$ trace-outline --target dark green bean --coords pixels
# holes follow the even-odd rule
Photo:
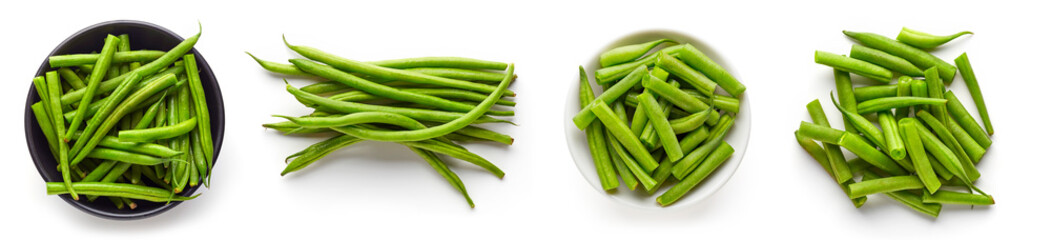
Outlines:
[[[170,77],[166,77],[161,80],[152,82],[145,87],[137,90],[133,93],[113,111],[95,132],[91,138],[86,141],[82,141],[78,140],[77,145],[80,145],[81,141],[86,143],[81,147],[76,156],[71,163],[74,164],[78,163],[85,158],[98,143],[112,129],[115,124],[135,106],[142,102],[150,96],[155,94],[164,89],[175,84],[175,78]],[[146,68],[144,65],[140,70]]]
[[[399,142],[399,143],[410,147],[414,147],[451,156],[455,158],[463,160],[483,168],[492,173],[499,178],[503,178],[504,172],[487,160],[479,156],[468,151],[460,146],[439,141],[432,139],[427,140],[411,142]]]
[[[406,70],[420,73],[433,76],[462,80],[486,82],[492,82],[497,83],[503,79],[504,75],[500,73],[456,68],[409,68],[404,70]],[[516,76],[513,78],[517,78],[517,74]]]
[[[91,158],[102,159],[141,165],[155,165],[173,161],[173,158],[159,158],[142,154],[133,153],[120,150],[105,148],[95,148],[86,156]]]
[[[75,190],[71,186],[72,181],[71,177],[70,166],[75,164],[70,164],[69,157],[70,154],[67,143],[58,138],[58,165],[65,187],[69,190],[71,195],[74,200],[79,200],[79,196]],[[65,120],[61,117],[62,107],[60,101],[49,101],[51,112],[51,118],[56,136],[60,138],[65,131]],[[48,98],[52,100],[57,99],[61,92],[60,79],[58,73],[54,71],[50,71],[45,74]]]
[[[338,101],[322,97],[312,94],[304,92],[290,85],[286,85],[286,90],[309,107],[318,107],[335,112],[348,113],[373,111],[388,112],[404,115],[422,121],[445,122],[452,121],[466,114],[462,113],[420,109],[384,106]],[[508,121],[496,119],[488,117],[482,117],[473,123],[502,122],[510,123]]]
[[[77,109],[77,114],[70,123],[70,126],[63,136],[64,141],[68,142],[71,140],[73,133],[79,130],[81,123],[84,119],[85,113],[92,100],[95,93],[104,76],[104,71],[109,68],[114,54],[120,41],[116,36],[111,35],[107,35],[102,51],[95,64],[95,68],[88,79],[88,83],[85,89],[85,93],[79,102],[80,108]],[[84,129],[90,134],[93,130]],[[72,152],[75,153],[77,148]],[[137,81],[142,79],[135,79]]]
[[[186,197],[173,194],[169,191],[159,188],[143,186],[133,184],[117,183],[77,182],[73,184],[73,189],[86,195],[123,197],[134,199],[138,199],[155,202],[184,201],[194,199],[197,195]],[[66,194],[70,192],[60,183],[48,182],[46,184],[47,194],[51,195]]]
[[[122,110],[121,117],[131,111],[130,105],[121,104],[132,91],[131,86],[143,79],[136,73],[131,73],[121,85],[117,89],[100,107],[98,111],[90,118],[82,134],[77,138],[77,142],[72,149],[71,153],[78,154],[88,142],[87,139],[99,133],[105,134],[111,129],[101,129],[104,120],[109,120],[110,114],[115,112],[119,107],[126,107]],[[165,78],[164,82],[170,82],[174,80],[176,76],[168,74]],[[77,116],[84,116],[85,112],[78,112]],[[113,118],[112,121],[118,121],[123,118]],[[72,139],[72,133],[66,137]],[[148,96],[139,95],[140,99]],[[89,105],[80,105],[84,107]]]

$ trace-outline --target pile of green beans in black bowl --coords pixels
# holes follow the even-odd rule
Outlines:
[[[44,79],[39,76],[54,75],[56,70],[62,73],[61,78],[55,77],[57,83],[52,86],[38,85],[37,79],[31,84],[26,102],[25,131],[28,148],[38,171],[48,186],[49,194],[59,194],[62,199],[79,209],[103,218],[120,220],[141,219],[162,213],[193,197],[201,185],[208,185],[207,174],[194,179],[199,181],[197,185],[186,184],[178,194],[171,194],[172,191],[164,189],[169,185],[144,173],[149,166],[124,164],[136,160],[115,159],[111,161],[95,160],[99,149],[108,149],[119,144],[130,143],[123,145],[130,149],[147,145],[164,148],[160,144],[123,142],[119,136],[104,136],[110,133],[125,132],[127,124],[114,124],[123,126],[112,127],[112,129],[89,139],[100,138],[99,148],[84,147],[82,149],[94,149],[79,162],[80,165],[72,165],[80,171],[71,171],[72,178],[82,179],[91,176],[78,173],[94,172],[108,162],[120,162],[109,164],[111,166],[134,165],[123,169],[139,169],[143,171],[127,170],[124,174],[106,172],[106,175],[114,175],[122,188],[114,188],[115,184],[105,183],[111,176],[107,176],[97,183],[77,182],[74,189],[81,188],[90,193],[119,192],[127,196],[117,197],[99,197],[93,201],[88,199],[96,197],[89,194],[81,194],[80,200],[75,200],[71,194],[62,194],[68,190],[68,185],[53,190],[51,186],[63,183],[66,178],[60,173],[59,154],[51,149],[53,146],[48,137],[54,139],[54,135],[47,136],[41,124],[56,123],[57,121],[38,121],[38,116],[59,116],[64,113],[49,113],[49,115],[40,115],[42,108],[34,108],[43,103],[40,92],[47,92],[50,95],[65,94],[64,96],[72,94],[73,90],[88,90],[87,87],[73,85],[96,84],[96,93],[110,92],[110,95],[95,102],[103,105],[92,112],[110,109],[112,114],[102,115],[122,121],[131,118],[117,112],[123,113],[122,106],[139,96],[139,90],[146,91],[152,88],[155,82],[176,83],[144,98],[143,104],[134,104],[134,107],[127,108],[130,113],[144,113],[159,109],[155,107],[151,109],[139,108],[139,106],[159,106],[160,102],[174,101],[176,95],[167,95],[169,91],[159,91],[189,85],[183,88],[194,93],[178,94],[200,96],[191,98],[194,105],[180,108],[179,113],[195,112],[193,115],[207,116],[199,125],[189,126],[195,130],[201,125],[208,125],[202,131],[193,130],[193,137],[183,137],[184,139],[206,139],[205,137],[195,138],[210,133],[210,144],[205,144],[211,148],[211,156],[207,157],[207,171],[209,174],[218,156],[224,135],[225,114],[221,91],[212,70],[200,53],[192,47],[200,33],[186,40],[169,30],[151,23],[121,19],[93,25],[79,31],[60,43],[48,56],[37,71],[38,79]],[[107,52],[104,42],[125,44],[114,45],[112,65],[117,69],[116,75],[97,77],[88,69],[96,65],[83,63],[65,68],[52,68],[51,56],[102,52],[93,58],[102,59]],[[79,122],[80,128],[70,132],[80,133],[93,125],[89,119],[94,119],[86,113],[82,121],[69,120],[75,118],[78,108],[72,106],[81,106],[78,102],[63,105],[61,102],[52,106],[61,106],[66,116],[60,116],[70,123]],[[149,153],[135,154],[135,150],[120,149],[134,155],[119,155],[127,159],[165,159],[166,163],[174,164],[176,157],[149,157]],[[178,74],[178,80],[174,80],[177,74],[164,74],[178,68],[197,69],[198,74]],[[163,127],[147,124],[142,128],[137,127],[146,121],[141,120],[135,125],[137,130],[167,130]],[[129,52],[126,56],[142,53],[135,60],[122,60],[118,52]],[[73,139],[65,143],[73,147],[81,134],[74,134],[63,139]],[[160,190],[169,194],[167,197],[156,197],[158,193],[138,190]],[[106,98],[124,95],[124,101],[104,101]],[[39,86],[44,86],[46,89],[59,89],[57,94],[51,94],[49,90],[38,91]],[[138,86],[120,83],[132,82],[130,79],[142,80]],[[107,123],[102,123],[98,130],[106,129]],[[208,147],[192,148],[205,149],[200,151],[204,156]],[[112,40],[113,35],[123,35],[116,40]],[[109,83],[107,88],[107,81],[118,81],[118,84]],[[74,160],[75,156],[69,155],[67,160]],[[114,90],[111,85],[121,85]],[[191,136],[190,132],[181,136]],[[84,141],[90,146],[92,141]],[[103,79],[96,82],[91,79]],[[63,138],[52,140],[62,141]],[[182,110],[182,109],[195,109],[195,110]]]

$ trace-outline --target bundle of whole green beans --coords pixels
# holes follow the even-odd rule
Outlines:
[[[508,89],[515,77],[513,64],[457,57],[426,57],[364,62],[347,59],[309,47],[292,45],[285,41],[286,46],[308,59],[291,59],[289,64],[270,62],[253,57],[265,70],[284,75],[306,77],[325,80],[299,88],[286,83],[286,90],[305,106],[315,109],[313,113],[298,117],[273,115],[289,120],[262,125],[289,134],[330,134],[334,136],[287,157],[283,175],[300,170],[332,152],[365,140],[395,142],[405,146],[422,158],[460,192],[473,209],[474,204],[461,180],[446,164],[440,155],[457,158],[483,168],[501,178],[505,173],[488,160],[471,152],[458,143],[486,141],[510,145],[514,142],[510,136],[476,126],[485,123],[512,123],[492,116],[514,116],[514,111],[495,109],[494,105],[514,107],[515,101],[508,99],[516,94]]]
[[[980,90],[966,53],[956,58],[954,66],[928,53],[925,49],[932,49],[970,32],[962,32],[948,36],[938,36],[903,28],[897,40],[870,33],[842,32],[862,45],[853,45],[849,57],[820,51],[815,53],[815,62],[832,67],[836,87],[832,102],[844,118],[844,130],[835,129],[830,126],[819,100],[810,101],[807,107],[813,123],[803,121],[795,135],[798,142],[834,179],[857,207],[861,207],[867,200],[867,195],[882,193],[924,214],[937,217],[943,204],[982,205],[994,205],[993,198],[973,185],[981,175],[975,167],[992,143],[990,137],[993,131]],[[946,91],[945,86],[951,83],[957,69],[961,73],[984,123],[984,130],[951,91]],[[850,74],[876,80],[881,84],[855,88]],[[857,155],[857,159],[847,161],[841,147]],[[861,175],[861,182],[855,182],[856,175]],[[874,115],[879,127],[870,120]],[[896,83],[889,81],[898,75]],[[969,192],[952,191],[961,189]]]
[[[134,209],[137,205],[133,200],[157,202],[183,201],[195,198],[176,195],[186,189],[201,184],[208,185],[213,158],[209,115],[195,56],[188,54],[200,37],[200,31],[166,52],[151,50],[131,50],[129,35],[108,35],[99,53],[50,56],[49,63],[54,70],[33,79],[34,86],[41,100],[30,107],[58,164],[64,182],[46,182],[47,194],[69,194],[77,201],[84,195],[91,202],[98,197],[107,197],[119,208],[127,207]]]
[[[595,71],[596,81],[605,90],[596,97],[584,68],[580,66],[580,103],[583,109],[571,119],[577,127],[586,133],[589,148],[603,189],[609,192],[619,187],[618,175],[632,192],[641,184],[649,194],[655,194],[673,176],[678,182],[655,199],[662,207],[674,203],[694,188],[731,156],[734,150],[724,139],[734,122],[745,87],[723,68],[691,44],[679,44],[669,39],[661,39],[648,42],[617,47],[600,54],[600,69]],[[723,89],[730,97],[716,92],[716,87]],[[674,46],[657,48],[671,42]]]

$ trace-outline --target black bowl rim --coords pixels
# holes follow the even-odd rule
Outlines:
[[[214,119],[212,123],[215,131],[213,135],[214,152],[212,164],[213,169],[217,162],[224,137],[225,129],[225,108],[221,89],[209,65],[200,52],[195,47],[189,52],[195,55],[202,74],[202,79],[210,79],[214,81],[214,96],[217,104],[209,106],[209,112]],[[69,36],[53,49],[45,58],[35,76],[41,76],[51,68],[48,61],[48,57],[55,55],[61,48],[80,36],[95,29],[114,25],[137,26],[156,30],[180,41],[185,40],[181,36],[164,27],[149,22],[134,20],[111,20],[86,27]],[[68,195],[58,195],[64,200],[78,209],[98,217],[117,220],[130,220],[148,218],[167,211],[183,202],[175,201],[157,208],[127,213],[117,213],[104,211],[74,200]],[[39,97],[33,84],[30,84],[29,93],[26,100],[25,127],[26,139],[30,154],[39,173],[44,181],[48,181],[42,161],[53,160],[52,158],[43,159],[33,149],[41,147],[35,144],[36,134],[34,130],[38,131],[39,127],[36,122],[31,107]],[[203,184],[188,189],[179,195],[189,196],[197,191]],[[206,93],[212,93],[207,88]]]

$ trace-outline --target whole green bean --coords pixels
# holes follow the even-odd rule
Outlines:
[[[885,98],[881,98],[865,101],[858,104],[858,114],[866,114],[908,106],[925,105],[930,105],[933,107],[940,106],[944,106],[947,100],[943,99],[930,97],[887,97]]]
[[[657,202],[662,206],[667,206],[678,200],[713,172],[733,155],[734,150],[730,145],[723,141],[719,141],[719,146],[693,171],[681,181],[666,192],[657,198]]]
[[[162,100],[158,100],[151,104],[150,107],[145,110],[143,116],[137,124],[135,125],[134,129],[144,129],[149,127],[151,123],[154,123],[155,119],[160,111],[161,106],[163,102]],[[164,99],[166,96],[166,92],[161,95],[161,99]]]
[[[503,178],[504,172],[487,160],[479,156],[468,151],[461,146],[451,144],[431,139],[426,140],[411,142],[399,142],[399,143],[410,147],[414,147],[451,156],[455,158],[463,160],[483,168],[492,173],[499,178]]]
[[[377,111],[388,112],[404,115],[422,121],[447,122],[457,119],[465,115],[464,113],[442,111],[396,107],[374,105],[339,101],[326,98],[305,92],[289,85],[286,85],[286,90],[309,107],[321,108],[335,112],[347,113]],[[496,119],[488,117],[483,117],[474,123],[501,122],[508,122],[508,121]]]
[[[739,97],[747,88],[721,66],[715,62],[691,44],[683,44],[683,48],[678,56],[678,58],[688,65],[701,72],[715,82],[722,88],[735,97]]]
[[[87,156],[91,158],[102,159],[141,165],[154,165],[173,161],[173,158],[159,158],[142,154],[133,153],[120,150],[105,148],[95,148]]]
[[[427,127],[417,121],[399,114],[383,112],[361,112],[343,115],[339,115],[322,117],[293,117],[278,115],[273,116],[287,119],[297,124],[302,127],[315,128],[321,128],[336,127],[366,123],[383,123],[401,126],[407,126],[418,125],[413,129],[421,129]]]
[[[497,100],[501,98],[501,94],[508,86],[514,73],[514,65],[510,64],[505,78],[493,93],[491,93],[487,99],[459,118],[441,125],[417,130],[391,131],[372,130],[357,128],[352,128],[354,132],[360,133],[358,137],[370,140],[389,141],[417,141],[441,136],[455,131],[469,125],[483,115],[489,109],[494,105]]]
[[[97,64],[98,59],[105,54],[99,54],[93,53],[91,54],[73,54],[52,56],[48,58],[49,64],[52,68],[70,67],[87,64]],[[136,62],[150,62],[156,60],[166,53],[164,51],[150,50],[136,50],[134,51],[123,51],[118,53],[114,53],[112,57],[111,63],[118,64]]]
[[[952,79],[955,75],[956,67],[924,51],[908,45],[880,35],[872,33],[853,32],[844,30],[843,33],[847,36],[859,42],[863,45],[886,52],[892,55],[900,57],[909,61],[921,69],[926,69],[932,67],[937,67],[940,75],[946,78],[947,83],[951,83]]]
[[[472,101],[474,106],[475,105],[483,100],[488,96],[480,93],[470,91],[455,89],[418,88],[402,88],[401,91],[408,92],[442,98],[465,100]],[[387,99],[377,96],[371,95],[368,93],[360,91],[349,91],[330,96],[329,99],[341,101],[358,102],[362,102],[378,100],[385,100]],[[514,106],[517,104],[511,100],[501,99],[495,104],[499,105],[510,106]],[[501,111],[502,115],[513,114],[513,111]]]
[[[904,59],[879,50],[874,49],[860,45],[852,45],[850,53],[850,57],[878,65],[892,71],[906,75],[916,77],[923,76],[923,71],[911,63]]]
[[[317,94],[319,95],[323,94],[336,93],[343,93],[352,88],[346,85],[339,82],[333,81],[324,81],[311,84],[300,88],[300,90],[313,94]]]
[[[845,56],[819,50],[815,52],[815,61],[816,63],[828,66],[838,70],[845,71],[852,73],[885,83],[889,82],[893,74],[890,70],[874,64]]]
[[[412,102],[435,107],[445,110],[461,112],[469,112],[474,106],[427,95],[404,91],[363,79],[328,66],[322,65],[311,61],[300,59],[291,59],[290,61],[300,69],[309,73],[317,75],[330,80],[338,81],[354,88],[375,95],[401,101]],[[489,114],[511,116],[513,112],[489,110]]]
[[[939,36],[903,27],[896,39],[901,42],[917,48],[926,49],[931,49],[935,48],[961,36],[974,33],[967,31],[963,31],[947,36]]]
[[[963,53],[958,57],[954,61],[959,68],[962,77],[974,101],[980,116],[989,135],[992,135],[994,132],[983,96],[974,73],[973,68],[966,53]]]
[[[104,76],[105,72],[109,67],[114,54],[120,41],[116,36],[111,35],[107,35],[101,54],[95,63],[95,68],[94,70],[88,79],[88,83],[85,89],[85,93],[78,105],[83,107],[77,109],[77,114],[71,122],[69,127],[63,136],[64,141],[68,142],[71,140],[73,133],[78,130],[84,118],[85,113],[93,98],[93,96],[102,80]],[[75,154],[76,150],[73,151]]]
[[[421,157],[456,189],[461,192],[461,193],[469,205],[473,208],[475,206],[472,199],[470,198],[464,185],[458,176],[452,171],[448,167],[435,153],[417,148],[409,147],[410,151],[411,150]]]
[[[663,52],[657,52],[658,55],[656,65],[673,75],[678,77],[707,96],[712,96],[717,85],[717,84],[706,76],[695,70],[681,61]]]
[[[160,188],[150,187],[124,183],[109,183],[87,182],[79,182],[73,184],[73,190],[84,193],[85,195],[122,197],[157,202],[184,201],[194,199],[197,195],[186,197],[179,195],[175,195],[168,191]],[[66,194],[70,192],[59,183],[48,182],[46,184],[47,194],[51,195]]]
[[[959,204],[964,205],[992,205],[996,203],[991,195],[984,195],[946,191],[940,191],[932,194],[924,194],[922,200],[925,203]]]
[[[398,69],[419,68],[451,68],[474,69],[501,70],[506,70],[508,65],[507,63],[482,60],[460,57],[419,57],[417,58],[394,59],[368,62],[367,63],[379,66]]]
[[[154,81],[158,80],[168,74],[181,75],[184,71],[182,60],[171,64],[171,67],[158,73],[152,75],[151,77],[139,82],[133,89],[139,89]],[[129,75],[125,74],[118,78],[105,81],[100,84],[99,89],[94,95],[98,96],[104,93],[110,92],[117,88]],[[74,90],[62,95],[61,100],[63,104],[73,104],[83,96],[85,89],[77,89],[79,90]],[[94,114],[93,110],[89,108],[89,114],[84,117],[89,117]],[[67,118],[71,119],[76,114],[71,114],[67,113]],[[91,105],[102,104],[97,101]],[[139,74],[141,76],[145,75]]]
[[[848,166],[840,146],[831,143],[823,142],[824,150],[820,152],[825,153],[824,160],[829,167],[829,172],[837,183],[844,183],[850,181],[852,181],[853,175]],[[816,99],[806,105],[809,114],[814,124],[827,127],[831,127],[830,123],[828,122],[827,117],[819,100]],[[822,162],[821,159],[814,158]],[[800,135],[797,131],[796,135]]]
[[[296,76],[312,77],[315,75],[308,73],[301,70],[297,67],[293,65],[277,63],[263,60],[256,57],[252,54],[246,51],[245,53],[255,60],[261,67],[268,71],[275,73],[287,75]]]
[[[409,68],[404,70],[406,70],[420,73],[433,76],[462,80],[486,82],[492,82],[497,83],[503,79],[503,74],[499,73],[457,68],[433,68],[425,67],[423,68]]]
[[[131,111],[131,105],[125,106],[122,102],[132,92],[131,86],[138,82],[143,78],[137,73],[131,73],[121,85],[117,89],[100,107],[98,111],[91,117],[82,134],[77,139],[76,143],[72,149],[71,153],[78,154],[85,146],[88,142],[87,139],[99,132],[106,134],[109,129],[101,129],[104,120],[109,120],[110,114],[115,112],[119,108],[118,104],[127,108],[122,109],[121,117]],[[161,80],[165,82],[172,82],[176,77],[170,74],[165,76],[166,80]],[[84,116],[85,112],[78,112],[78,116]],[[121,118],[115,118],[114,121],[119,121]],[[66,138],[72,138],[71,134]],[[140,97],[146,98],[140,94]]]
[[[937,192],[941,185],[937,175],[933,168],[922,143],[919,134],[915,128],[919,123],[915,119],[909,118],[904,118],[898,121],[899,130],[902,136],[903,143],[906,147],[907,152],[911,159],[916,173],[925,186],[928,192]]]
[[[984,130],[980,127],[975,119],[969,114],[960,101],[953,93],[952,91],[947,91],[945,94],[945,98],[947,99],[946,110],[966,132],[970,137],[984,148],[989,148],[993,144],[991,140]]]
[[[323,157],[338,149],[363,141],[362,139],[347,135],[340,135],[311,145],[307,150],[299,152],[304,155],[295,155],[288,157],[296,159],[291,160],[281,174],[283,176],[287,174],[301,169],[309,165]]]
[[[170,158],[184,153],[159,144],[151,143],[146,143],[126,142],[120,141],[117,137],[109,136],[105,136],[98,144],[98,146],[147,155],[163,158]],[[78,132],[73,136],[77,137],[80,136],[83,132]]]
[[[374,64],[360,62],[333,55],[312,47],[292,45],[285,41],[286,46],[303,56],[309,59],[324,63],[338,69],[350,72],[354,72],[368,75],[383,79],[396,80],[409,82],[442,86],[488,93],[497,90],[495,86],[453,79],[432,76],[420,73],[381,66]],[[506,89],[500,91],[503,95],[510,96],[515,96],[514,92]]]

